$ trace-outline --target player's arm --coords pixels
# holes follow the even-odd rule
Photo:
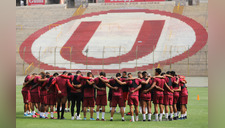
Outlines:
[[[72,84],[68,81],[70,80],[67,80],[67,84],[71,89],[75,91],[80,92],[80,91],[75,89],[73,85],[70,85]],[[76,85],[74,85],[78,87],[80,86],[81,87],[83,85],[79,84],[78,86]]]
[[[181,91],[181,86],[179,86],[179,89],[174,89],[174,92],[177,92]]]
[[[140,85],[129,93],[131,93],[131,94],[139,90],[140,88],[141,90],[142,85]]]
[[[105,83],[109,83],[109,80],[106,80],[102,78],[99,76],[98,78]]]
[[[144,90],[143,93],[146,93],[150,91],[156,86],[156,82],[153,82],[152,86],[148,89]]]
[[[61,94],[61,90],[59,88],[57,83],[55,83],[55,86],[58,92],[58,94]]]
[[[87,80],[91,78],[92,77],[88,77],[80,76],[80,79]]]
[[[78,88],[82,87],[82,84],[80,84],[76,85],[72,84],[73,87]]]
[[[93,87],[99,90],[103,90],[101,91],[106,90],[104,88],[100,88],[94,84],[93,83]]]
[[[37,80],[40,82],[44,82],[48,80],[48,78],[44,78],[43,80],[42,78]]]
[[[164,79],[166,78],[163,76],[153,76],[153,78],[157,78]]]
[[[124,79],[128,81],[131,80],[139,79],[140,78],[133,77],[131,78]]]
[[[141,84],[148,84],[150,80],[150,76],[146,81],[141,81],[140,79]]]
[[[169,91],[173,93],[174,91],[170,89],[170,88],[166,82],[164,87],[166,87]]]
[[[164,91],[164,89],[158,86],[156,86],[156,90],[157,89],[161,91]]]
[[[126,82],[123,82],[119,80],[115,77],[114,79],[118,82],[116,83],[119,83],[121,85],[126,85]]]
[[[32,76],[28,81],[23,83],[23,87],[24,87],[33,80],[34,80],[35,76]]]
[[[37,83],[33,86],[32,87],[30,90],[32,90],[38,86],[38,83]]]
[[[172,78],[174,76],[167,74],[166,75],[166,76]]]
[[[176,82],[176,79],[174,82],[175,84],[179,84],[179,77]]]
[[[106,83],[105,84],[106,86],[114,90],[117,90],[119,88],[117,87],[112,87],[110,84]]]
[[[94,81],[92,81],[86,80],[86,81],[89,85],[93,85],[94,83]]]

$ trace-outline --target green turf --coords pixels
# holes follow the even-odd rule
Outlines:
[[[71,117],[70,113],[65,113],[65,116],[66,120],[58,120],[42,119],[36,118],[38,119],[34,119],[30,117],[23,117],[23,102],[22,98],[21,89],[22,86],[16,86],[16,124],[17,128],[38,128],[42,127],[49,128],[63,128],[61,127],[68,128],[79,128],[83,127],[102,128],[113,128],[117,127],[117,128],[121,127],[126,128],[141,128],[145,127],[160,128],[185,128],[189,127],[204,128],[208,127],[208,88],[188,88],[189,93],[188,104],[188,119],[186,120],[168,121],[156,122],[150,121],[152,122],[141,122],[143,121],[135,122],[130,122],[130,116],[125,116],[126,123],[121,121],[121,117],[119,113],[114,114],[114,121],[112,122],[109,121],[110,119],[109,107],[107,105],[106,109],[106,113],[105,117],[107,121],[103,122],[104,121],[89,121],[89,113],[87,113],[87,119],[86,121],[80,120],[82,121],[72,120],[71,121]],[[142,120],[142,116],[143,115],[139,114],[139,120]],[[200,100],[197,100],[197,96],[199,93]],[[83,114],[81,112],[81,118],[83,118]],[[96,118],[96,114],[94,112],[94,118]],[[128,108],[127,106],[126,111],[128,111],[129,107]],[[154,116],[152,116],[152,121],[154,118]],[[56,113],[55,116],[56,118]],[[101,118],[101,113],[100,116]]]

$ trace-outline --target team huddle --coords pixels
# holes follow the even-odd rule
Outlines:
[[[40,118],[48,119],[49,109],[51,114],[50,119],[64,119],[64,112],[68,112],[70,111],[69,107],[71,102],[71,119],[81,120],[80,116],[81,108],[83,113],[83,120],[86,120],[87,111],[90,111],[90,120],[98,120],[105,121],[105,106],[107,106],[107,99],[108,97],[111,115],[110,121],[113,121],[113,116],[116,110],[117,105],[120,107],[119,111],[121,114],[122,121],[125,121],[124,115],[130,115],[131,117],[131,122],[139,121],[138,113],[141,112],[143,117],[143,121],[151,121],[152,112],[151,110],[153,101],[154,107],[154,111],[155,121],[163,121],[162,118],[165,114],[165,120],[167,121],[187,119],[187,110],[188,94],[185,77],[181,75],[177,75],[174,70],[163,73],[160,68],[155,68],[155,76],[152,76],[145,71],[139,72],[137,78],[133,77],[132,74],[125,71],[121,74],[116,72],[116,76],[109,79],[106,78],[106,72],[100,72],[99,76],[95,78],[91,72],[88,72],[86,78],[82,75],[81,71],[77,71],[75,75],[64,71],[60,76],[57,72],[52,75],[42,72],[38,75],[35,73],[26,76],[23,85],[22,92],[24,103],[24,116],[32,116],[33,118],[37,118],[37,114]],[[129,105],[129,112],[125,114],[126,105]],[[107,98],[107,94],[106,87],[110,88],[109,89]],[[54,117],[55,110],[57,113],[57,118]],[[96,111],[96,119],[92,115]],[[74,109],[76,105],[76,113],[74,116]],[[100,112],[102,113],[102,117],[100,118]],[[146,119],[146,115],[148,115],[148,119]],[[35,113],[35,106],[37,110]],[[96,110],[94,108],[96,104]]]

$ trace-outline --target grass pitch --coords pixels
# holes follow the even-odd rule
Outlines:
[[[135,122],[130,122],[131,117],[129,116],[125,116],[125,122],[121,122],[121,117],[119,113],[115,113],[114,116],[114,121],[112,122],[108,121],[110,120],[109,106],[106,107],[106,111],[105,118],[107,121],[103,122],[103,121],[89,121],[90,115],[91,114],[87,113],[87,119],[86,121],[82,120],[79,121],[75,120],[71,120],[71,116],[70,113],[65,113],[65,116],[66,120],[58,120],[42,119],[38,118],[34,119],[30,117],[24,117],[23,114],[23,100],[22,96],[21,91],[22,86],[16,86],[16,127],[19,128],[38,128],[42,127],[49,128],[90,128],[88,127],[95,128],[141,128],[145,127],[160,128],[190,128],[188,127],[204,128],[208,127],[208,88],[199,88],[189,87],[188,90],[189,94],[188,101],[188,118],[187,120],[165,121],[160,122],[156,122],[150,121],[152,122],[145,121],[147,122],[142,122],[142,114],[139,114],[139,120],[141,121]],[[129,110],[129,107],[127,105],[126,112],[130,111]],[[197,100],[197,95],[199,95],[200,99],[201,100]],[[81,118],[83,118],[83,113],[81,113]],[[96,118],[96,113],[94,113],[94,118]],[[152,115],[152,120],[154,120],[154,115]],[[100,119],[101,117],[101,112],[100,114]],[[53,115],[56,117],[56,114]],[[50,113],[49,116],[50,118]]]

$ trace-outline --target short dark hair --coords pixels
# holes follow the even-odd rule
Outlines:
[[[156,68],[155,71],[156,72],[159,74],[161,74],[161,69],[160,68]]]
[[[59,75],[56,71],[53,75],[54,76],[58,76]]]
[[[130,73],[128,73],[128,75],[133,75]]]
[[[127,72],[125,71],[122,72],[125,74],[127,74]]]
[[[46,74],[51,74],[48,72],[46,72]]]
[[[37,73],[33,73],[32,75],[37,75]]]
[[[175,71],[172,71],[170,72],[172,76],[175,76],[176,75]]]
[[[137,74],[141,74],[141,70],[140,72],[139,70]]]
[[[68,75],[69,76],[73,74],[69,72]]]
[[[171,72],[169,71],[167,71],[166,74],[171,74]]]
[[[87,77],[91,77],[89,76],[93,73],[91,72],[87,72]]]
[[[166,74],[165,72],[162,72],[161,75],[162,76]]]
[[[62,75],[63,74],[66,74],[67,72],[68,71],[63,71]]]
[[[146,76],[147,72],[145,71],[143,71],[142,74],[144,76]]]
[[[100,72],[100,74],[98,75],[102,76],[106,77],[106,76],[105,72]]]
[[[116,73],[116,77],[118,77],[122,75],[120,73]]]
[[[79,69],[76,73],[76,74],[80,74],[81,72]]]

